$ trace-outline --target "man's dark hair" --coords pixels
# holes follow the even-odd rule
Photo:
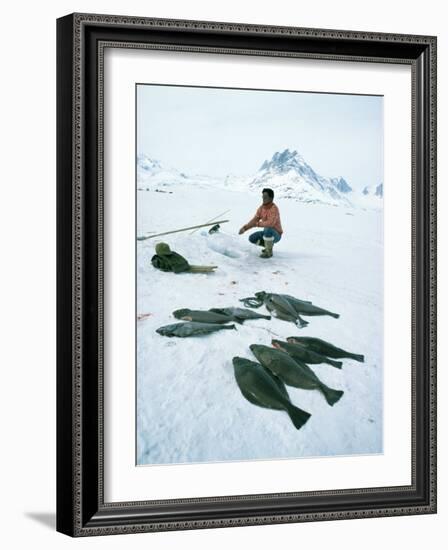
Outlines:
[[[264,188],[262,192],[263,193],[267,193],[271,199],[272,201],[274,197],[274,191],[272,189],[268,188]]]

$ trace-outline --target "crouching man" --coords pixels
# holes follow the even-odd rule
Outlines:
[[[264,228],[249,235],[249,241],[254,244],[264,247],[260,256],[263,258],[269,258],[273,256],[273,244],[278,242],[281,238],[283,232],[280,219],[280,214],[277,205],[273,202],[274,194],[273,189],[265,188],[262,192],[262,204],[257,210],[253,218],[239,230],[239,234],[242,234],[249,229],[255,227]]]

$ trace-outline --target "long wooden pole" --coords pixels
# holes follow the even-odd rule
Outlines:
[[[222,216],[227,213],[230,212],[230,209],[226,211],[216,216],[215,216],[207,221],[206,223],[209,223],[215,220],[216,220],[217,217]],[[190,234],[193,234],[197,229],[196,227]],[[213,223],[217,223],[219,222],[215,222]]]
[[[137,241],[141,241],[161,236],[175,233],[189,230],[208,226],[212,225],[226,223],[230,221],[228,220],[219,220],[221,221],[217,221],[210,223],[203,224],[195,226],[188,227],[176,230],[161,233],[153,235],[137,237]]]

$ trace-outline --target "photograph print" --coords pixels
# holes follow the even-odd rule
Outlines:
[[[383,454],[383,200],[383,152],[383,96],[276,90],[221,88],[140,83],[136,85],[136,465],[143,466]]]

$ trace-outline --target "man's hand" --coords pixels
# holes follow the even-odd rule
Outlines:
[[[242,226],[239,231],[239,233],[240,235],[244,233],[246,230],[246,226]]]

